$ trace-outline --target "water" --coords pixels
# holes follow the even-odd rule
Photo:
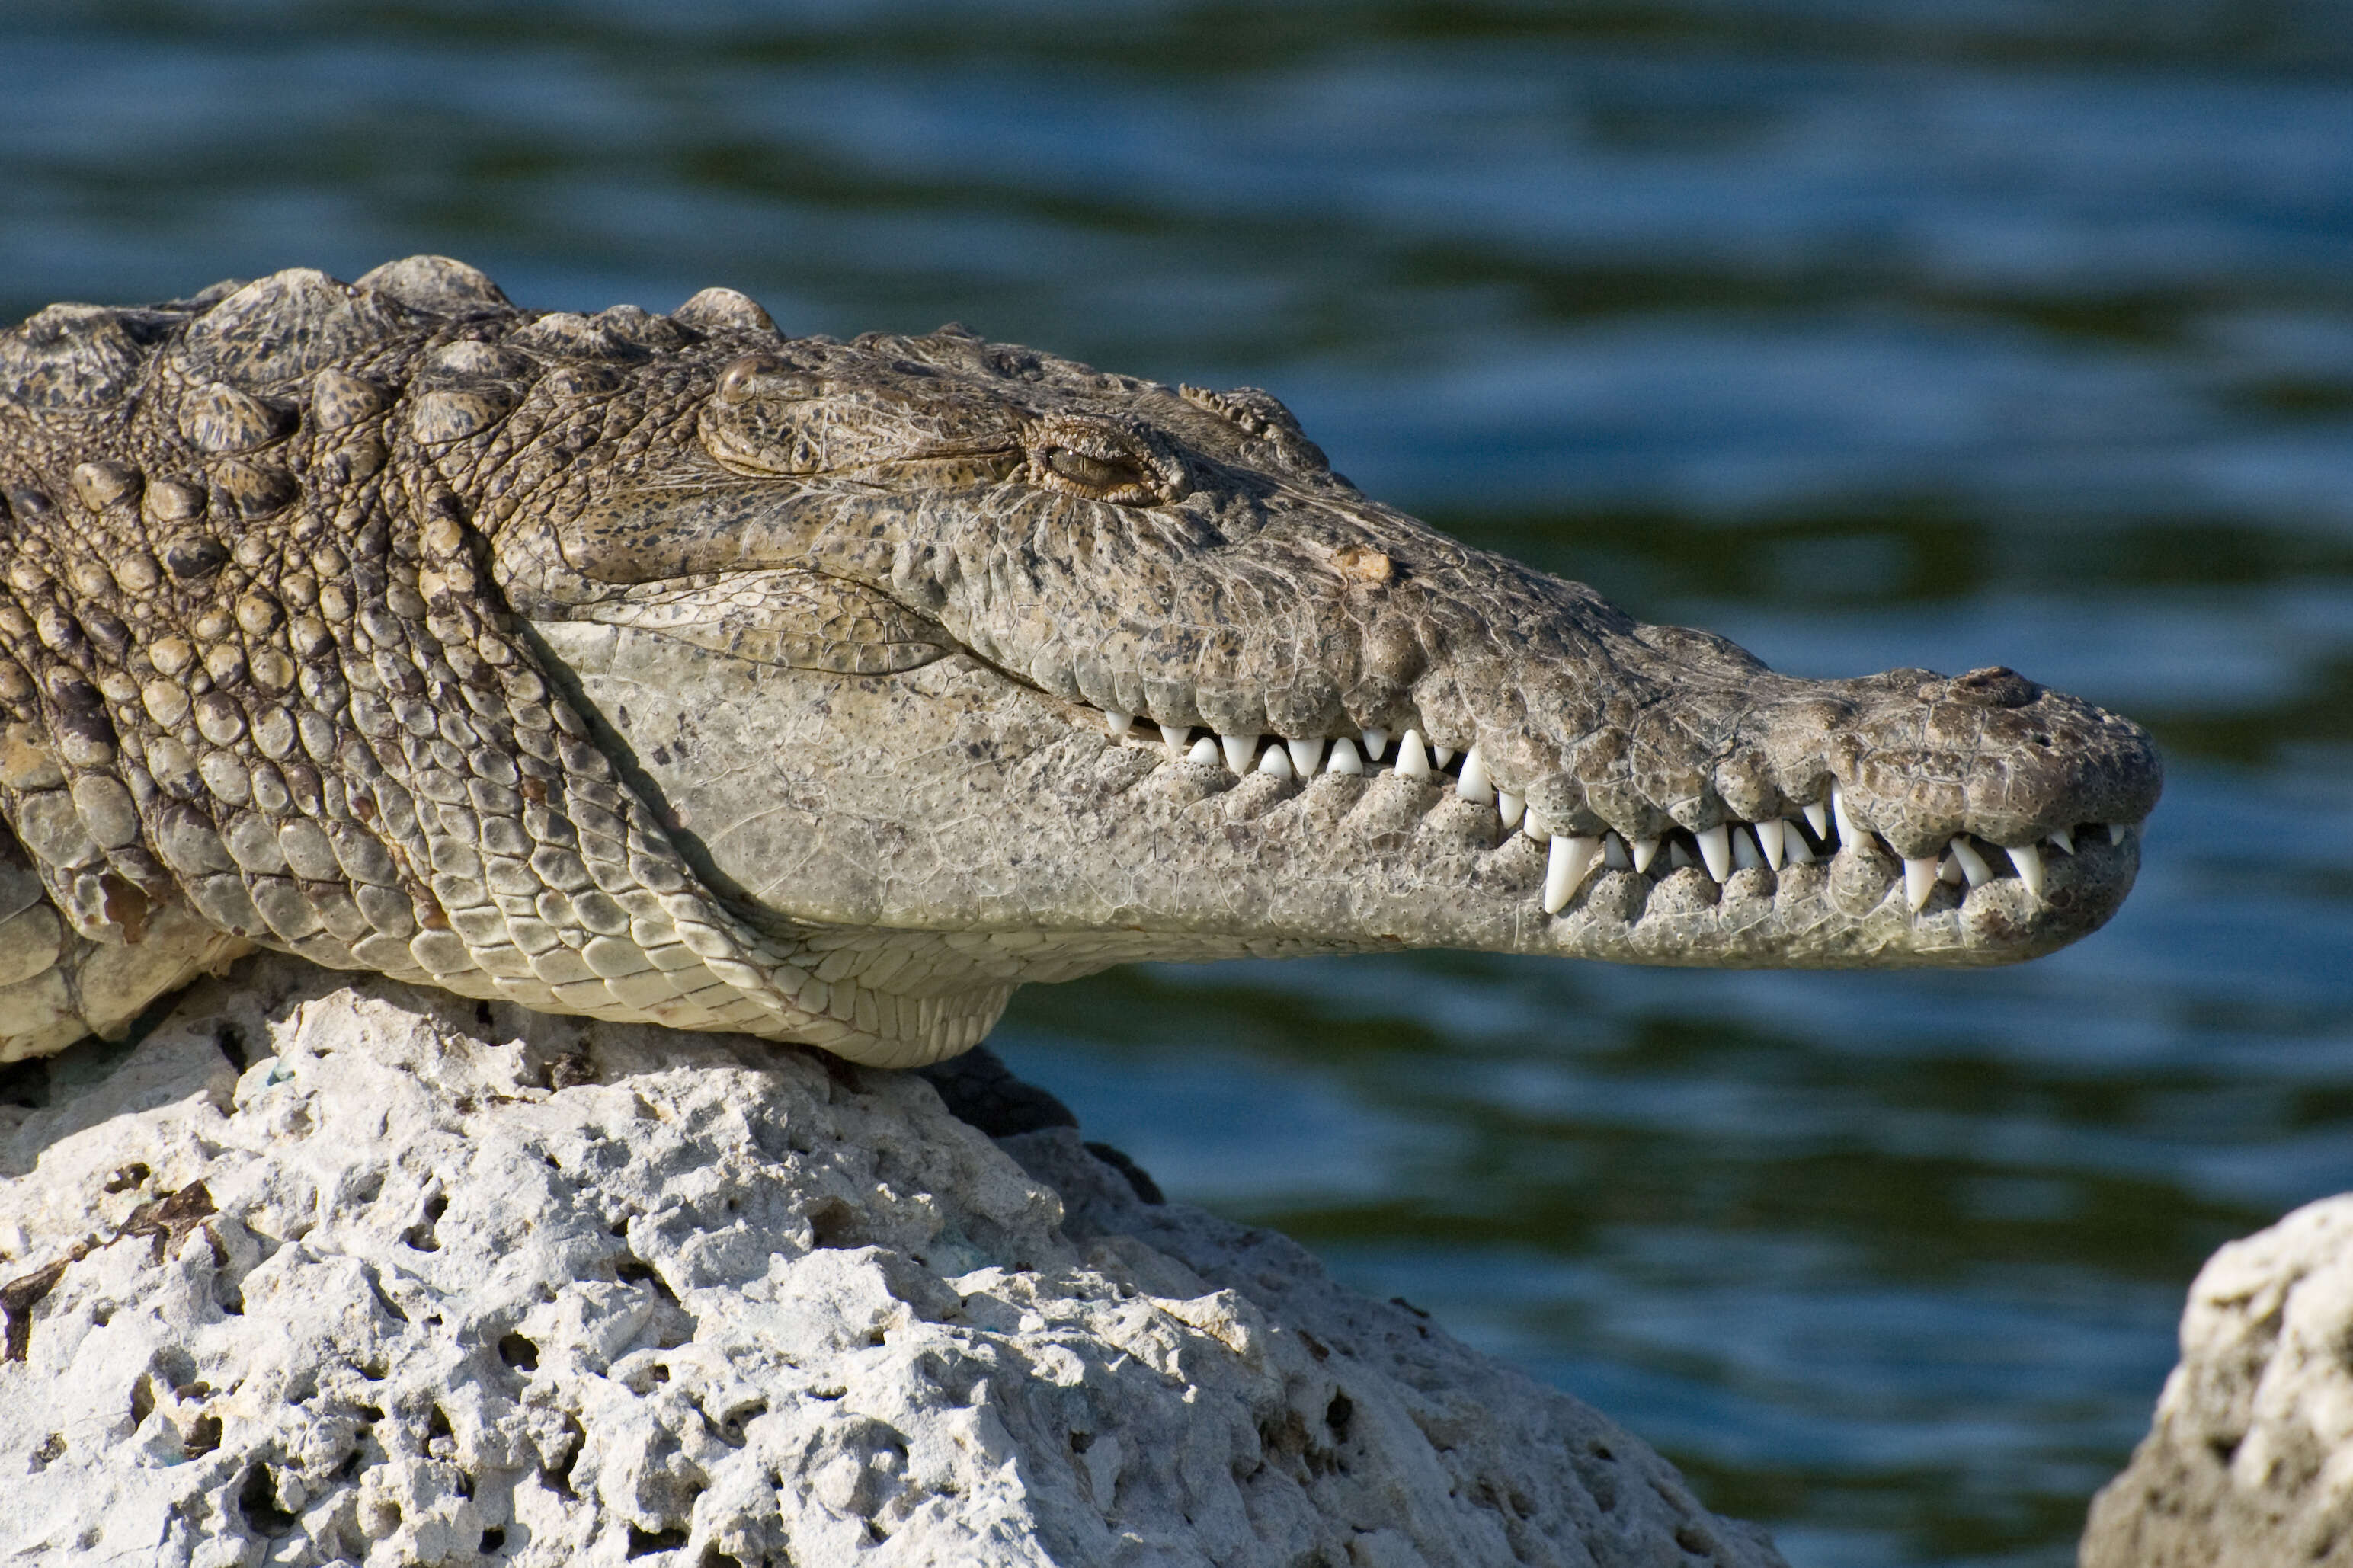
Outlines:
[[[2209,1250],[2353,1175],[2353,15],[2343,4],[1625,0],[1615,5],[0,5],[0,312],[65,298],[141,300],[300,262],[346,275],[420,248],[465,256],[537,306],[673,305],[704,283],[743,287],[797,331],[924,330],[946,319],[1167,381],[1271,385],[1348,474],[1468,537],[1588,579],[1646,616],[1711,626],[1801,673],[2010,663],[2150,723],[2171,770],[2139,890],[2110,930],[2050,961],[2001,973],[1839,976],[1652,972],[1455,956],[1124,972],[1019,998],[997,1042],[1182,1196],[1300,1235],[1367,1290],[1409,1297],[1461,1335],[1599,1403],[1675,1457],[1715,1507],[1769,1521],[1798,1565],[2067,1563],[2086,1497],[2128,1454],[2170,1361],[2182,1290]]]

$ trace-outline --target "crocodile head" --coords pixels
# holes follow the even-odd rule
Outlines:
[[[1817,680],[1781,676],[1721,637],[1639,622],[1587,588],[1461,543],[1356,490],[1266,393],[1163,387],[947,329],[924,337],[783,339],[752,325],[677,354],[663,380],[576,378],[565,395],[592,407],[540,422],[482,514],[492,521],[492,573],[620,766],[704,878],[750,920],[818,959],[828,979],[904,994],[979,994],[934,1039],[864,1047],[884,1059],[945,1052],[977,1037],[1014,983],[1071,977],[1120,961],[1454,947],[1690,966],[1986,965],[2038,956],[2101,926],[2129,890],[2161,770],[2144,730],[2005,668]],[[575,458],[565,431],[607,433]]]
[[[459,262],[412,257],[346,284],[301,268],[147,310],[55,306],[0,342],[0,1061],[128,1026],[148,999],[251,942],[527,1006],[810,1042],[874,1064],[911,1065],[975,1043],[1020,982],[1071,977],[1120,961],[1451,946],[1694,965],[1988,964],[2041,954],[2100,925],[2128,890],[2160,770],[2137,727],[2000,668],[1810,681],[1778,675],[1718,637],[1639,623],[1587,589],[1461,544],[1356,491],[1265,393],[1175,390],[948,330],[920,338],[786,339],[742,295],[708,289],[670,316],[526,312]]]

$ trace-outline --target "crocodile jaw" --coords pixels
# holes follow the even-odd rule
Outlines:
[[[854,678],[753,662],[628,626],[553,619],[533,627],[586,710],[601,716],[607,746],[706,878],[750,918],[844,952],[889,950],[917,931],[953,935],[895,984],[1007,984],[1071,978],[1121,962],[1451,947],[1694,966],[1846,967],[1989,964],[2038,957],[2099,927],[2119,905],[2138,869],[2138,833],[2081,824],[2069,851],[2043,843],[2036,890],[1996,845],[1963,837],[1975,868],[1947,849],[1923,900],[1891,844],[1851,819],[1817,837],[1798,812],[1772,867],[1754,832],[1720,880],[1698,836],[1670,830],[1641,873],[1622,836],[1594,835],[1591,862],[1547,913],[1547,874],[1558,856],[1542,821],[1525,811],[1507,828],[1492,791],[1465,790],[1461,759],[1422,779],[1398,765],[1399,742],[1366,772],[1300,774],[1278,739],[1252,744],[1246,773],[1138,723],[1116,737],[1101,711],[1040,692],[965,654],[896,674]]]

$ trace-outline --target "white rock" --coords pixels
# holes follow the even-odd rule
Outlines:
[[[743,1039],[555,1019],[270,961],[196,990],[135,1050],[84,1046],[53,1061],[49,1104],[0,1110],[0,1279],[9,1353],[0,1381],[0,1540],[23,1564],[642,1564],[647,1568],[776,1564],[1780,1564],[1760,1531],[1706,1514],[1663,1459],[1590,1409],[1465,1349],[1411,1311],[1351,1294],[1290,1241],[1177,1205],[1153,1205],[1063,1128],[991,1142],[947,1113],[928,1083]]]
[[[2341,1568],[2353,1563],[2353,1194],[2312,1203],[2253,1237],[2227,1244],[2211,1258],[2193,1283],[2180,1329],[2181,1360],[2164,1387],[2152,1426],[2126,1469],[2094,1499],[2079,1557],[2084,1568]]]

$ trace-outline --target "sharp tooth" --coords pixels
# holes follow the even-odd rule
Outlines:
[[[1614,832],[1609,832],[1603,837],[1603,865],[1611,871],[1631,869],[1631,862],[1624,839]]]
[[[1812,829],[1816,838],[1827,841],[1830,830],[1830,822],[1828,807],[1824,803],[1812,803],[1802,807],[1803,816]]]
[[[1766,862],[1750,832],[1742,827],[1735,827],[1732,832],[1732,851],[1734,868],[1739,870],[1764,868]]]
[[[1104,716],[1107,731],[1112,738],[1117,739],[1125,737],[1130,731],[1133,721],[1133,715],[1113,710],[1106,710]]]
[[[1546,842],[1555,836],[1552,825],[1531,808],[1525,815],[1522,829],[1526,836],[1537,842]]]
[[[1419,731],[1409,728],[1404,732],[1399,743],[1396,772],[1401,776],[1419,780],[1429,780],[1432,772],[1423,739]]]
[[[1993,878],[1992,869],[1984,858],[1978,853],[1965,837],[1957,836],[1951,841],[1951,852],[1969,887],[1974,888],[1983,885]]]
[[[1185,727],[1163,724],[1157,727],[1165,746],[1172,759],[1183,757],[1187,750],[1187,740],[1189,731]]]
[[[1786,824],[1780,818],[1769,818],[1757,822],[1753,826],[1764,862],[1768,868],[1778,872],[1784,863],[1786,855]]]
[[[1256,750],[1256,737],[1220,733],[1219,740],[1228,769],[1239,776],[1250,771]]]
[[[1720,883],[1727,879],[1731,870],[1731,851],[1728,827],[1720,824],[1715,826],[1696,832],[1694,836],[1708,873],[1713,879]]]
[[[2075,853],[2072,829],[2062,827],[2052,831],[2047,836],[2048,841],[2054,845],[2065,853],[2072,855]]]
[[[1256,771],[1286,780],[1295,777],[1295,770],[1288,749],[1281,743],[1268,746],[1260,758]]]
[[[1450,763],[1457,753],[1452,748],[1441,745],[1431,744],[1430,748],[1433,763],[1438,768],[1442,769]]]
[[[1854,824],[1847,810],[1842,789],[1834,780],[1831,785],[1831,815],[1837,826],[1841,847],[1852,849],[1861,848],[1864,837]]]
[[[1639,873],[1647,872],[1658,852],[1662,841],[1659,837],[1631,839],[1630,846],[1632,868]]]
[[[1522,795],[1498,789],[1496,795],[1499,815],[1504,827],[1508,832],[1522,822],[1525,801]]]
[[[2112,823],[2105,826],[2109,843],[2113,846],[2120,846],[2124,841],[2128,829],[2126,825],[2119,823]]]
[[[1215,763],[1220,760],[1220,749],[1216,742],[1205,736],[1194,742],[1186,755],[1185,761],[1193,763]]]
[[[1371,762],[1378,762],[1386,755],[1390,737],[1387,729],[1377,727],[1366,727],[1360,732],[1366,758]]]
[[[1965,873],[1957,858],[1947,856],[1940,859],[1937,872],[1938,879],[1948,885],[1958,886],[1964,881]]]
[[[1904,859],[1905,893],[1910,908],[1915,911],[1924,908],[1934,889],[1937,878],[1937,858],[1920,858]]]
[[[1327,773],[1355,775],[1362,775],[1365,771],[1365,765],[1359,755],[1356,743],[1343,736],[1334,742],[1324,770]]]
[[[2040,848],[2033,845],[2006,847],[2006,850],[2026,890],[2038,899],[2042,897],[2044,879],[2043,861]]]
[[[1803,831],[1799,830],[1794,821],[1784,821],[1783,844],[1788,863],[1792,865],[1812,865],[1817,858]]]
[[[1542,900],[1545,914],[1556,914],[1564,907],[1603,851],[1601,841],[1594,837],[1562,836],[1550,840]]]
[[[1457,795],[1476,804],[1492,804],[1496,794],[1477,748],[1474,744],[1464,755],[1456,788]]]
[[[1680,839],[1669,839],[1668,844],[1668,864],[1670,871],[1691,868],[1694,863],[1690,855]]]
[[[1322,738],[1304,740],[1292,740],[1285,742],[1296,775],[1302,778],[1314,778],[1322,763],[1325,742]]]

